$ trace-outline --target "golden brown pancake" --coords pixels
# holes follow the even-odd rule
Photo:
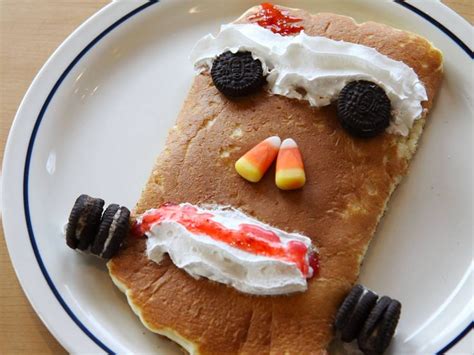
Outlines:
[[[334,105],[318,109],[310,107],[306,102],[270,95],[263,90],[258,94],[231,101],[217,91],[208,74],[200,74],[195,79],[175,125],[170,131],[165,148],[159,157],[135,210],[138,214],[167,202],[214,203],[234,206],[266,223],[291,232],[297,231],[309,236],[320,251],[320,274],[309,281],[308,290],[303,293],[273,297],[252,296],[203,278],[196,280],[178,268],[167,258],[160,265],[147,259],[144,239],[127,238],[124,249],[108,263],[110,274],[146,327],[175,341],[190,352],[205,354],[261,354],[276,353],[309,354],[324,353],[334,334],[333,322],[338,306],[358,277],[362,260],[391,194],[406,172],[442,77],[442,54],[425,39],[417,35],[374,22],[358,24],[348,17],[327,13],[312,15],[302,10],[291,9],[289,14],[302,18],[306,34],[357,43],[374,48],[380,52],[413,68],[426,87],[429,100],[423,103],[424,116],[417,120],[408,137],[384,133],[372,139],[361,139],[348,135],[338,121]],[[275,186],[274,171],[269,171],[259,183],[253,184],[242,179],[234,170],[235,161],[259,141],[274,135],[293,138],[298,143],[304,158],[307,180],[303,189],[283,192]],[[255,6],[237,21],[246,23],[248,15],[256,11]]]

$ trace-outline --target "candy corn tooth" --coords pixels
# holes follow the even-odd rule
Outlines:
[[[235,168],[238,174],[250,182],[259,182],[276,157],[282,140],[277,136],[272,136],[262,141],[246,153],[240,158],[239,158],[235,164]]]
[[[275,180],[277,187],[283,190],[291,190],[300,188],[306,183],[306,179],[302,157],[299,149],[296,143],[293,139],[285,139],[282,143],[278,154],[276,166],[276,175]]]

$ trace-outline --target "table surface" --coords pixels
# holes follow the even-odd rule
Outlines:
[[[70,33],[95,12],[109,2],[104,0],[0,0],[0,151],[3,162],[3,153],[9,130],[20,101],[37,72],[51,54]],[[11,264],[6,247],[2,230],[0,230],[0,354],[20,354],[24,353],[45,354],[65,354],[66,352],[44,326],[28,302],[19,284]],[[474,4],[472,0],[445,0],[444,2],[472,24],[474,20]]]

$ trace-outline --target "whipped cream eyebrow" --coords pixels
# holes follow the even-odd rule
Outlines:
[[[228,285],[242,292],[258,295],[277,295],[305,291],[307,287],[307,279],[311,278],[318,269],[317,258],[310,239],[298,233],[289,233],[258,221],[233,208],[220,206],[200,207],[185,203],[178,205],[165,205],[157,209],[149,210],[136,220],[141,232],[147,236],[147,257],[159,264],[167,253],[174,264],[195,278],[204,277],[214,281]]]
[[[366,80],[374,82],[384,89],[391,102],[392,108],[392,120],[386,132],[407,136],[415,120],[421,117],[423,110],[421,102],[427,100],[426,89],[412,68],[400,61],[394,60],[382,54],[373,48],[358,44],[332,40],[326,37],[310,36],[302,32],[295,36],[281,36],[255,24],[228,24],[222,26],[217,35],[208,34],[198,41],[189,56],[198,73],[210,69],[215,58],[224,52],[250,51],[253,57],[261,61],[268,85],[268,89],[272,94],[281,95],[291,98],[308,101],[311,106],[318,107],[326,106],[337,99],[339,93],[345,85],[354,80]]]

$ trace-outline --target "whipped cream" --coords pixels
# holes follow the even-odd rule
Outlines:
[[[393,60],[370,47],[342,41],[336,41],[323,37],[309,36],[302,32],[295,36],[282,36],[255,24],[228,24],[221,26],[220,32],[215,36],[209,34],[198,41],[191,53],[190,58],[198,72],[212,68],[212,60],[225,51],[248,51],[252,53],[253,58],[261,61],[268,85],[268,89],[271,93],[301,100],[307,100],[311,106],[319,107],[328,105],[337,99],[339,93],[346,84],[355,80],[368,80],[376,83],[384,89],[392,104],[392,122],[386,131],[407,136],[414,122],[423,112],[421,102],[427,100],[427,94],[424,86],[412,68],[402,62]]]
[[[175,205],[179,212],[189,207],[198,214],[205,214],[211,223],[216,223],[223,228],[224,232],[239,230],[243,225],[260,228],[266,233],[270,232],[277,241],[273,240],[270,244],[278,247],[287,248],[291,243],[296,244],[303,248],[304,273],[297,263],[266,255],[246,251],[227,243],[190,229],[199,222],[192,221],[191,226],[181,222],[179,218],[174,218],[176,214],[169,218],[161,218],[156,222],[147,220],[161,209],[147,211],[136,220],[138,225],[148,223],[143,231],[147,237],[147,247],[146,252],[150,260],[160,263],[166,252],[176,266],[184,270],[194,278],[205,277],[211,280],[231,286],[242,292],[258,295],[274,295],[305,291],[307,287],[307,278],[313,277],[313,268],[310,260],[314,252],[309,238],[297,233],[289,233],[260,222],[235,209],[229,207],[215,206],[207,208],[198,207],[188,204]]]

